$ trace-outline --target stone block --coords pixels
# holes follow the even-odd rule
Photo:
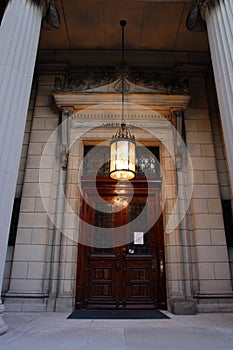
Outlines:
[[[23,193],[23,197],[36,197],[40,198],[42,194],[45,196],[50,197],[51,184],[49,183],[25,183],[24,186]]]
[[[179,263],[168,263],[167,262],[166,267],[167,276],[170,276],[172,279],[177,280],[183,280],[183,264]]]
[[[53,181],[54,169],[40,169],[39,172],[39,176],[38,174],[39,180],[40,182],[45,183],[51,183]]]
[[[41,293],[43,289],[43,280],[35,279],[12,279],[11,282],[11,287],[10,291],[17,293],[22,295],[22,293],[25,294],[33,295],[33,293]]]
[[[208,213],[208,211],[207,200],[205,199],[193,199],[191,203],[193,213],[197,214],[200,213],[205,214],[203,213]]]
[[[221,200],[216,198],[214,199],[207,199],[208,212],[210,213],[214,213],[218,214],[217,213],[221,214],[222,213],[222,209]]]
[[[221,279],[225,280],[229,278],[230,275],[229,264],[228,262],[224,263],[214,263],[215,277],[217,279]]]
[[[51,97],[46,95],[39,95],[39,90],[38,93],[35,104],[36,108],[38,107],[42,107],[47,106],[51,103],[50,102]]]
[[[7,284],[10,280],[11,272],[12,265],[12,261],[7,261],[5,262],[4,273],[4,279],[8,281]]]
[[[189,144],[188,147],[189,152],[191,156],[192,157],[196,156],[200,157],[202,156],[201,149],[201,145],[197,144]]]
[[[210,122],[209,120],[198,120],[197,122],[198,130],[201,131],[211,131],[211,127]]]
[[[25,197],[23,197],[21,201],[20,210],[22,212],[34,212],[35,206],[35,198]]]
[[[209,294],[218,293],[232,293],[232,289],[230,277],[229,275],[228,279],[225,280],[221,279],[215,280],[217,279],[207,280],[199,280],[200,292],[203,293]]]
[[[40,164],[40,168],[47,169],[54,169],[56,160],[55,155],[43,155],[41,158]]]
[[[28,262],[19,262],[15,261],[12,266],[12,271],[11,278],[25,279],[27,277],[28,267]]]
[[[198,228],[203,229],[219,228],[220,229],[224,227],[222,214],[196,214],[194,217],[195,226],[198,230]]]
[[[39,169],[40,167],[41,157],[39,154],[38,156],[34,155],[28,155],[27,162],[27,168],[35,169]]]
[[[228,186],[228,180],[227,173],[221,172],[218,173],[219,182],[220,186]]]
[[[194,184],[204,184],[204,172],[200,170],[198,171],[195,169],[193,173],[193,180]]]
[[[220,189],[221,193],[221,197],[223,200],[227,200],[231,199],[230,191],[229,186],[221,186]]]
[[[47,117],[45,118],[53,117],[57,117],[57,113],[52,111],[50,106],[46,107],[48,106],[37,106],[35,109],[33,117],[36,118]]]
[[[167,260],[166,261],[170,263],[182,263],[182,250],[180,246],[169,246],[167,247],[166,248],[166,256]]]
[[[28,151],[29,156],[30,155],[40,155],[42,154],[42,150],[43,144],[41,143],[30,143]]]
[[[198,246],[206,246],[211,245],[211,243],[210,230],[206,229],[195,229],[195,245]]]
[[[192,157],[192,162],[194,171],[197,170],[206,170],[210,171],[211,170],[215,170],[216,172],[216,162],[214,158],[206,157]]]
[[[44,198],[42,201],[42,198],[36,198],[35,201],[35,212],[46,212],[46,208],[48,208],[50,200],[50,198]],[[45,206],[44,204],[45,202]]]
[[[212,245],[226,245],[226,239],[225,232],[224,228],[220,229],[211,229],[210,232],[210,236]]]
[[[196,132],[190,131],[186,133],[186,138],[188,146],[190,144],[212,144],[213,142],[212,138],[212,134],[209,132]]]
[[[32,231],[31,239],[31,243],[35,245],[40,244],[38,245],[43,245],[47,244],[48,236],[48,229],[46,228],[43,229],[39,228],[33,228]]]
[[[17,233],[16,239],[16,243],[17,245],[20,244],[26,244],[26,245],[31,243],[31,235],[32,229],[30,228],[26,229],[28,228],[18,228]]]
[[[19,219],[19,223],[18,225],[19,227],[30,228],[36,227],[41,228],[47,228],[49,224],[49,219],[46,213],[21,213]]]
[[[56,311],[59,312],[72,312],[74,309],[74,298],[72,297],[58,297],[56,301]]]
[[[40,118],[34,118],[32,124],[32,130],[44,130],[45,128],[45,126],[46,118],[42,117]]]
[[[44,262],[40,262],[36,261],[38,262],[29,262],[28,267],[28,269],[27,278],[38,279],[42,279],[44,278],[44,274],[45,264]]]
[[[203,145],[200,145],[201,149],[201,155],[204,157],[215,157],[215,153],[214,146],[210,144],[205,145],[201,144]]]
[[[48,141],[52,134],[52,130],[49,131],[45,130],[41,131],[43,130],[32,130],[31,135],[31,142],[48,142]]]
[[[58,126],[58,118],[47,118],[46,121],[46,127],[45,125],[46,130],[55,130]]]
[[[200,130],[198,128],[198,121],[193,119],[189,120],[186,120],[185,123],[185,129],[187,132],[190,131],[196,131]],[[203,129],[202,131],[204,131]]]
[[[222,145],[216,146],[215,144],[215,151],[216,159],[218,160],[222,160],[226,157],[224,157],[224,153]]]
[[[32,299],[28,298],[24,298],[24,302],[22,308],[22,312],[42,312],[46,311],[46,300],[43,298],[34,298]]]
[[[211,279],[215,279],[214,263],[198,263],[198,273],[199,279],[206,280]]]
[[[197,258],[198,262],[228,262],[228,258],[227,247],[225,246],[198,246],[196,250],[197,252]]]
[[[217,171],[204,171],[204,179],[206,184],[218,184],[218,178]]]
[[[27,168],[25,172],[25,177],[24,179],[25,183],[37,183],[39,180],[39,169],[29,169]]]
[[[219,187],[216,185],[195,185],[193,188],[193,198],[220,198],[220,196]]]
[[[191,300],[171,300],[169,301],[171,312],[176,315],[193,315],[196,313],[197,309],[195,301]]]

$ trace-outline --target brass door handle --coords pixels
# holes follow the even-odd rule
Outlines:
[[[160,270],[160,276],[162,276],[164,272],[164,265],[163,254],[163,250],[160,250],[160,255],[159,253],[160,259],[160,264],[159,262]]]

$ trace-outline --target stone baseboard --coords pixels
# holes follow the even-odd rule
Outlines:
[[[47,298],[48,297],[43,294],[39,293],[27,294],[21,294],[8,292],[5,296],[4,298],[4,302],[5,310],[7,311],[11,311],[18,312],[16,311],[27,312],[42,312],[46,311],[47,307]]]
[[[219,312],[232,312],[233,310],[233,293],[228,293],[226,294],[197,294],[195,297],[197,301],[197,308],[198,312],[202,313]]]

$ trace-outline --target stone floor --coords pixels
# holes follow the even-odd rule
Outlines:
[[[7,350],[94,350],[137,349],[144,350],[149,349],[158,350],[228,350],[233,349],[233,313],[217,314],[200,314],[193,316],[175,316],[167,312],[164,312],[172,319],[152,320],[74,320],[66,319],[68,314],[64,313],[20,313],[6,312],[4,318],[9,326],[8,332],[0,337],[0,350]]]

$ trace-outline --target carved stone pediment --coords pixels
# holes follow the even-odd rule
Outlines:
[[[55,81],[54,92],[57,93],[85,93],[89,92],[104,93],[121,93],[121,73],[119,69],[111,69],[104,69],[73,72],[69,72],[63,77],[57,77]],[[124,70],[125,88],[125,93],[150,93],[157,94],[174,95],[178,94],[187,95],[189,94],[188,85],[186,80],[180,81],[172,79],[165,83],[161,81],[159,73],[154,71],[143,71],[133,68]]]
[[[60,75],[55,79],[55,83],[53,95],[55,103],[58,108],[63,108],[67,109],[72,113],[76,111],[96,105],[107,105],[114,109],[116,104],[121,104],[121,92],[122,86],[121,69],[112,67],[93,67],[91,70],[70,68],[67,72]],[[178,79],[169,80],[165,83],[162,83],[158,72],[147,69],[144,71],[137,68],[132,68],[124,67],[125,99],[125,103],[140,105],[153,109],[164,115],[169,113],[169,110],[174,109],[182,110],[186,108],[190,99],[190,95],[187,86],[187,81],[178,82]],[[176,75],[176,72],[173,72],[173,79]]]

